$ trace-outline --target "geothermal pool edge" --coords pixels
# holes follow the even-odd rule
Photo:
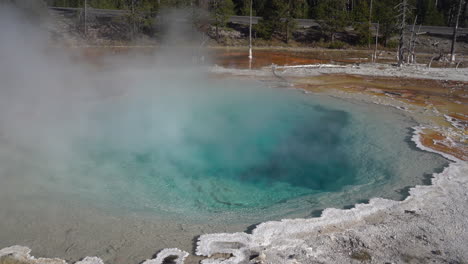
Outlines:
[[[342,263],[353,260],[357,261],[362,258],[373,262],[384,261],[397,261],[402,258],[409,259],[425,259],[419,255],[425,255],[437,260],[449,259],[457,261],[466,256],[465,247],[468,241],[468,235],[465,231],[468,225],[465,220],[468,215],[468,197],[465,192],[468,188],[468,164],[451,156],[454,161],[442,172],[434,175],[431,186],[415,186],[410,191],[410,196],[401,202],[373,197],[368,204],[357,204],[354,208],[346,210],[327,208],[320,217],[307,219],[289,219],[262,223],[255,228],[252,233],[210,234],[202,235],[197,244],[197,255],[208,256],[223,254],[233,255],[227,262],[221,259],[207,259],[201,263],[246,263],[251,260],[261,263],[295,263],[307,260],[329,263]],[[19,246],[13,246],[0,250],[0,260],[14,259],[18,263],[42,263],[65,264],[65,260],[37,258],[30,255],[30,249]],[[189,253],[174,249],[168,249],[160,252],[157,258],[143,262],[143,264],[163,264],[164,258],[177,256],[180,264]],[[105,262],[95,257],[87,257],[75,264],[101,264]],[[418,131],[413,138],[420,147]],[[451,241],[443,242],[446,235],[450,235]],[[444,233],[439,230],[442,225],[448,228]],[[411,242],[412,248],[406,246]],[[452,214],[455,209],[458,214]]]
[[[453,162],[441,172],[433,175],[432,184],[427,186],[416,186],[410,189],[410,194],[404,201],[397,201],[375,198],[364,204],[356,204],[354,208],[346,210],[327,208],[319,218],[299,219],[289,219],[261,223],[249,234],[243,232],[231,233],[206,234],[199,237],[195,254],[206,257],[228,256],[230,259],[203,259],[202,263],[288,263],[303,263],[309,261],[332,263],[343,263],[367,261],[372,262],[426,261],[430,260],[461,262],[468,257],[466,246],[468,242],[468,194],[468,163],[444,152],[424,146],[421,141],[421,134],[424,126],[414,127],[412,139],[419,149],[440,154]],[[14,259],[21,263],[67,263],[59,259],[44,259],[32,257],[28,248],[19,246],[14,246],[0,250],[0,261]],[[198,259],[186,252],[174,249],[165,249],[155,259],[147,260],[142,264],[154,264],[163,263],[164,259],[171,256],[179,263],[197,263]],[[76,264],[103,264],[102,259],[87,257]]]

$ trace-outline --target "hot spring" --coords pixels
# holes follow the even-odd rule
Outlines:
[[[209,73],[192,59],[200,57],[200,51],[178,49],[169,44],[157,51],[156,59],[130,54],[108,58],[101,63],[91,64],[69,56],[69,51],[51,48],[47,34],[7,9],[0,9],[0,26],[3,30],[0,47],[0,248],[17,244],[30,247],[35,256],[59,257],[72,262],[88,255],[100,256],[107,263],[124,264],[140,262],[161,249],[176,247],[192,252],[194,238],[205,233],[244,231],[257,223],[275,219],[316,216],[322,209],[329,207],[345,208],[374,197],[403,199],[408,186],[424,183],[430,175],[448,163],[444,158],[417,149],[409,139],[415,122],[403,112],[393,108],[316,94],[305,95],[297,90],[270,87],[259,81],[219,76]],[[174,43],[180,44],[180,38],[189,34],[179,30],[167,30],[176,35]]]
[[[54,256],[88,254],[96,249],[99,256],[116,254],[107,248],[89,249],[94,245],[112,245],[120,243],[119,236],[133,237],[133,247],[139,246],[154,238],[160,243],[150,242],[145,247],[178,247],[190,250],[190,239],[199,234],[224,231],[244,231],[247,226],[268,220],[292,217],[310,217],[326,207],[346,207],[373,197],[404,198],[405,187],[423,183],[427,176],[446,165],[446,160],[436,155],[417,150],[409,140],[413,122],[399,110],[356,101],[348,101],[324,95],[306,95],[296,90],[269,87],[256,81],[209,77],[184,71],[156,73],[135,80],[128,89],[100,94],[91,98],[81,95],[56,106],[38,107],[36,113],[14,113],[19,119],[4,130],[3,145],[0,158],[2,183],[0,187],[0,199],[2,203],[0,231],[0,247],[15,244],[27,245],[42,252],[55,252]],[[150,232],[152,238],[142,238],[139,232]]]

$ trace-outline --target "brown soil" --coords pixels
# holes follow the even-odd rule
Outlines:
[[[423,134],[421,134],[421,143],[425,146],[440,152],[446,153],[451,155],[461,160],[468,161],[468,146],[460,147],[455,147],[450,145],[447,141],[446,137],[440,133],[432,130],[427,129],[423,131]]]

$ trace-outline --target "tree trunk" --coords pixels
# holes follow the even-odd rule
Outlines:
[[[373,0],[370,0],[369,16],[369,31],[371,31],[372,15],[372,10]],[[369,34],[368,42],[368,46],[370,49],[371,45],[371,34]]]
[[[250,7],[249,24],[249,59],[250,63],[253,57],[252,54],[252,14],[253,4],[253,0],[250,0]]]
[[[218,0],[215,0],[215,30],[216,36],[216,40],[219,44],[219,14],[218,16],[219,9],[219,5]]]
[[[416,14],[412,28],[410,40],[409,45],[409,53],[407,59],[407,63],[413,63],[413,55],[412,50],[413,52],[413,47],[415,35],[415,27],[417,19],[418,16]]]
[[[404,45],[405,41],[404,34],[406,26],[406,18],[407,4],[407,0],[402,0],[400,8],[401,9],[400,13],[401,19],[400,30],[400,34],[398,52],[398,66],[402,66],[404,59]]]
[[[131,9],[132,15],[132,41],[135,37],[136,31],[135,22],[136,18],[134,4],[135,4],[135,0],[132,0],[132,11]]]
[[[87,36],[87,0],[85,0],[84,3],[84,33],[86,39]]]
[[[466,0],[465,1],[465,3],[462,10],[461,17],[466,19],[462,20],[463,24],[460,26],[464,27],[467,27],[466,20],[467,16],[466,12],[467,12],[468,5],[468,1]]]
[[[374,64],[377,60],[377,49],[378,43],[379,27],[379,23],[378,21],[376,31],[375,42],[375,46],[373,60]]]
[[[455,22],[455,27],[454,27],[452,40],[451,47],[451,51],[450,62],[454,62],[455,60],[455,47],[457,34],[459,22],[460,13],[461,13],[462,4],[462,0],[459,0],[459,4]]]
[[[286,43],[289,43],[289,29],[291,17],[291,0],[288,1],[288,6],[286,22]]]

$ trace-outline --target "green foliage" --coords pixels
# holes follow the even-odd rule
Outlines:
[[[270,0],[265,4],[264,9],[263,20],[260,21],[255,28],[257,35],[264,39],[269,40],[272,38],[273,34],[279,30],[281,30],[283,25],[281,20],[286,13],[287,5],[286,1],[278,0]]]
[[[282,30],[283,28],[285,42],[288,43],[292,35],[292,32],[296,29],[297,25],[297,24],[294,19],[300,17],[305,14],[304,13],[304,9],[307,5],[307,2],[304,0],[289,0],[285,7],[284,16],[281,18],[284,19]]]
[[[374,5],[375,7],[373,11],[373,22],[379,22],[379,34],[382,38],[384,46],[388,46],[388,40],[396,33],[398,28],[397,11],[394,7],[401,1],[398,0],[384,0],[380,1],[374,1]]]
[[[181,8],[188,7],[193,3],[193,0],[161,0],[161,7],[177,8]]]
[[[345,27],[349,24],[349,16],[346,7],[346,0],[322,0],[317,6],[315,12],[323,33],[334,43],[336,34],[336,33],[344,31]]]
[[[282,13],[282,17],[286,18],[288,11],[291,12],[291,16],[295,18],[318,19],[332,21],[338,19],[335,24],[342,24],[343,20],[348,22],[348,26],[363,19],[363,15],[368,19],[368,15],[365,10],[369,7],[370,0],[257,0],[253,0],[253,15],[264,17],[274,17],[272,7],[276,8],[276,12]],[[415,6],[418,17],[418,24],[445,26],[452,26],[454,23],[454,14],[458,5],[458,0],[409,0],[411,6]],[[394,6],[400,1],[396,0],[373,0],[373,22],[379,21],[383,24],[389,25],[384,20],[388,21],[390,18],[396,21]],[[196,5],[206,9],[208,0],[133,0],[137,5],[141,2],[149,3],[151,9],[156,10],[160,7],[181,8]],[[114,9],[125,9],[132,0],[88,0],[88,5],[95,8]],[[230,0],[233,6],[234,14],[247,16],[250,12],[250,0]],[[82,7],[84,0],[44,0],[49,6],[76,7]],[[258,28],[264,28],[267,35],[271,32],[270,28],[274,23],[269,25],[263,25]],[[461,19],[461,25],[467,21],[468,16],[462,14]],[[16,1],[14,0],[3,0],[6,1]],[[358,16],[356,13],[362,13]]]
[[[228,21],[230,17],[230,16],[234,15],[234,4],[232,0],[213,0],[211,3],[210,8],[211,13],[214,19],[214,25],[220,27],[224,27]]]
[[[309,6],[306,0],[289,0],[287,5],[288,11],[291,17],[298,18],[307,18]]]
[[[263,20],[258,23],[259,24],[253,25],[253,29],[256,33],[257,36],[261,38],[266,40],[270,40],[272,38],[274,31],[274,29],[271,23],[267,23],[267,22]]]
[[[434,0],[429,0],[425,9],[424,18],[422,22],[425,25],[442,25],[444,24],[444,20],[443,16],[435,6],[435,4]]]
[[[117,2],[112,0],[95,0],[93,1],[88,1],[88,6],[93,8],[108,9],[116,9],[117,7]]]
[[[328,46],[329,49],[342,49],[346,47],[346,43],[345,43],[341,41],[337,40],[335,41],[330,43]]]
[[[84,1],[80,0],[53,0],[51,1],[47,1],[50,6],[68,7],[82,7],[83,4],[81,3]]]
[[[398,48],[399,44],[399,41],[397,40],[390,40],[386,43],[386,47],[391,49],[395,49]]]
[[[357,40],[358,44],[361,45],[367,44],[371,35],[369,21],[369,8],[367,2],[362,0],[357,3],[357,4],[353,10],[352,14],[353,18],[353,26],[357,34],[358,39]]]
[[[250,14],[250,0],[234,0],[235,9],[235,13],[238,15],[245,16],[249,16]],[[255,8],[252,9],[253,16],[256,16],[256,12]]]
[[[215,26],[216,30],[216,38],[219,42],[219,27],[224,27],[228,21],[230,16],[234,14],[234,3],[230,0],[212,0],[211,4],[210,5],[210,11],[212,16],[214,20],[214,23],[211,23]]]
[[[258,36],[269,41],[275,33],[280,33],[287,43],[291,37],[292,33],[296,28],[297,24],[293,19],[303,17],[306,15],[307,2],[304,0],[270,0],[265,3],[263,10],[263,18],[255,28]]]
[[[110,5],[112,0],[103,0],[102,4],[107,4],[112,8],[124,9],[129,11],[129,14],[124,17],[128,25],[130,26],[132,34],[135,34],[141,31],[149,32],[153,29],[153,25],[155,20],[156,13],[159,7],[155,1],[149,0],[122,0],[118,2],[114,1],[114,6]]]
[[[88,0],[88,5],[94,8],[131,10],[133,3],[134,12],[124,19],[137,27],[150,28],[156,13],[163,8],[180,8],[196,6],[209,10],[214,21],[213,25],[218,28],[225,26],[230,16],[235,14],[249,16],[251,1],[253,5],[253,15],[264,18],[254,28],[257,37],[269,40],[274,37],[281,38],[288,42],[296,28],[295,18],[316,19],[320,26],[323,37],[328,41],[334,42],[338,33],[344,32],[346,27],[352,26],[357,37],[357,44],[364,45],[368,43],[371,32],[369,28],[369,4],[371,0],[239,0]],[[455,14],[459,0],[408,0],[410,6],[415,7],[414,13],[418,16],[417,24],[444,26],[454,26]],[[398,32],[398,9],[394,7],[402,0],[373,0],[372,15],[372,23],[380,22],[379,33],[382,44],[387,45],[389,40]],[[49,6],[77,7],[83,7],[84,0],[45,0]],[[468,17],[466,13],[466,0],[461,0],[465,2],[460,20],[460,26],[465,28],[468,23]],[[412,24],[414,17],[408,13],[408,24]],[[6,1],[21,1],[19,0],[2,0]]]

